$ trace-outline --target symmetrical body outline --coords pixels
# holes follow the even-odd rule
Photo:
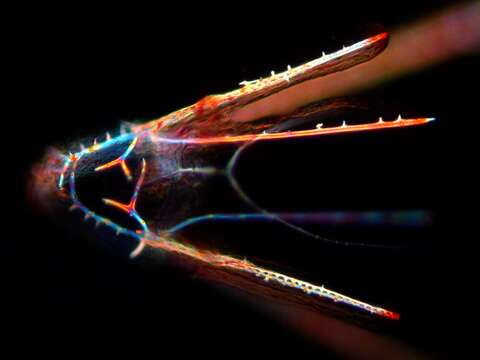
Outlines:
[[[385,46],[388,37],[387,33],[382,33],[333,53],[294,68],[288,66],[287,71],[278,74],[272,73],[269,78],[252,81],[242,81],[240,89],[225,94],[206,97],[195,104],[148,123],[131,126],[128,132],[122,131],[116,138],[107,133],[104,142],[95,142],[89,147],[81,147],[80,151],[66,155],[58,175],[57,188],[59,192],[67,191],[72,204],[70,208],[80,210],[86,219],[94,219],[97,225],[103,224],[113,229],[116,233],[130,236],[137,241],[137,247],[130,253],[132,258],[138,256],[146,246],[159,249],[216,268],[251,274],[264,283],[274,283],[283,287],[300,291],[308,295],[341,304],[345,304],[364,312],[388,319],[399,319],[398,313],[365,303],[325,288],[270,270],[257,266],[250,262],[181,243],[175,239],[176,232],[195,222],[216,219],[248,220],[253,219],[272,219],[310,236],[317,237],[321,240],[337,242],[320,237],[292,224],[283,217],[268,212],[253,202],[241,188],[234,175],[234,166],[244,148],[259,141],[284,139],[367,131],[422,125],[430,122],[434,118],[421,118],[403,119],[400,115],[396,120],[384,121],[381,117],[375,122],[349,126],[344,121],[341,126],[325,127],[321,124],[310,130],[277,131],[275,126],[279,124],[273,120],[267,124],[237,124],[231,122],[231,114],[237,109],[302,82],[343,70],[376,56]],[[156,144],[192,144],[196,145],[235,144],[240,145],[225,169],[206,167],[178,168],[178,172],[185,172],[224,175],[241,198],[257,212],[250,214],[210,214],[185,220],[171,227],[153,232],[136,208],[137,199],[148,170],[147,160],[142,158],[139,176],[129,203],[125,204],[112,199],[104,198],[103,203],[128,214],[139,224],[140,230],[133,231],[97,214],[88,208],[79,200],[76,190],[76,169],[79,162],[84,156],[126,142],[130,145],[118,158],[95,167],[95,173],[119,166],[129,182],[133,179],[132,172],[127,163],[128,157],[144,139]]]

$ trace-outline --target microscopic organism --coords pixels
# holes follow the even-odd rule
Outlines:
[[[130,258],[136,258],[147,248],[156,249],[180,264],[194,268],[208,279],[232,285],[251,292],[308,306],[334,308],[338,312],[354,312],[367,317],[393,319],[399,319],[399,313],[360,301],[326,288],[256,264],[249,260],[191,244],[182,233],[197,223],[225,221],[264,221],[275,222],[309,237],[334,244],[338,241],[317,235],[296,224],[298,219],[315,221],[320,218],[346,222],[352,218],[341,214],[272,213],[256,203],[244,189],[236,174],[238,160],[247,148],[259,142],[306,137],[339,136],[344,133],[371,131],[407,127],[426,124],[434,118],[399,118],[354,124],[344,122],[336,127],[317,123],[309,129],[294,129],[299,122],[312,121],[330,105],[324,102],[308,105],[289,114],[250,120],[239,119],[236,112],[298,84],[344,70],[369,60],[379,54],[387,45],[388,33],[381,33],[296,67],[288,66],[285,71],[252,81],[241,81],[239,89],[220,95],[208,96],[194,104],[152,121],[140,124],[125,124],[120,130],[92,140],[87,146],[78,145],[64,151],[52,150],[35,170],[35,191],[47,199],[52,208],[70,209],[71,213],[82,216],[85,221],[109,230],[120,241],[127,238],[136,243],[130,253]],[[223,177],[251,212],[193,214],[192,208],[194,200],[189,189],[197,189],[209,177]],[[122,195],[117,197],[97,195],[87,184],[111,173],[116,173],[116,182],[103,181],[103,189],[122,188]],[[222,150],[224,146],[234,147],[234,151],[225,166],[211,165],[208,154]],[[366,214],[357,221],[375,221],[378,214]],[[369,244],[351,243],[356,247]]]

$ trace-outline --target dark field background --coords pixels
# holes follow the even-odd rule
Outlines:
[[[132,262],[91,243],[30,208],[25,191],[31,165],[40,159],[49,144],[67,144],[82,137],[117,128],[121,120],[150,120],[192,103],[206,95],[228,91],[244,80],[250,80],[313,59],[324,51],[331,52],[381,24],[386,30],[447,5],[449,1],[395,2],[351,4],[341,1],[332,3],[274,5],[270,11],[251,4],[227,2],[214,8],[194,7],[185,3],[174,9],[160,3],[156,9],[104,8],[20,8],[7,34],[9,66],[5,69],[13,114],[3,120],[7,127],[3,139],[3,178],[14,181],[3,188],[4,200],[2,265],[3,343],[17,355],[25,351],[70,359],[73,355],[142,358],[225,358],[234,356],[260,358],[339,358],[335,352],[304,337],[262,307],[204,283],[177,269],[143,261]],[[396,238],[390,229],[380,228],[360,236],[383,240],[390,237],[406,247],[400,250],[360,249],[310,243],[280,226],[261,227],[257,224],[227,226],[210,224],[202,229],[223,244],[274,263],[334,290],[401,312],[402,321],[376,330],[435,357],[468,358],[477,354],[474,316],[478,307],[474,300],[478,234],[469,230],[475,224],[477,183],[474,179],[477,162],[478,80],[479,57],[457,59],[359,94],[358,100],[369,104],[368,117],[435,116],[438,121],[423,127],[333,137],[260,144],[244,154],[238,176],[255,199],[272,210],[349,210],[426,209],[434,214],[434,227]],[[357,238],[357,229],[315,229],[346,240]],[[236,248],[236,241],[248,238],[252,243]]]

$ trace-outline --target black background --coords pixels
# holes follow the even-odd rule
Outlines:
[[[331,51],[369,27],[381,24],[387,29],[447,5],[447,1],[364,3],[355,6],[342,1],[332,3],[275,5],[270,9],[260,9],[258,4],[225,3],[207,8],[183,3],[176,10],[160,3],[156,9],[104,8],[38,8],[19,11],[7,32],[8,58],[12,60],[6,72],[13,114],[4,120],[3,178],[14,181],[5,188],[3,297],[6,335],[1,339],[18,353],[25,350],[69,357],[74,354],[166,358],[186,355],[211,358],[232,356],[275,357],[287,354],[301,358],[309,356],[336,357],[334,353],[306,339],[268,313],[171,268],[134,263],[87,245],[50,219],[31,210],[25,192],[31,164],[40,159],[48,145],[68,143],[79,138],[117,128],[120,120],[151,119],[192,103],[206,95],[231,90],[240,80],[251,79],[315,58],[322,50]],[[477,235],[467,231],[469,208],[475,194],[476,143],[477,101],[473,77],[478,71],[478,58],[469,57],[455,60],[363,93],[377,115],[434,116],[439,120],[423,128],[258,146],[244,161],[254,179],[244,176],[246,187],[265,183],[252,192],[271,208],[304,209],[368,209],[425,208],[435,213],[435,228],[409,243],[408,251],[358,250],[325,246],[318,255],[305,255],[305,272],[312,273],[316,258],[323,263],[316,277],[335,290],[399,310],[403,321],[387,331],[394,337],[428,353],[450,357],[477,353],[469,327],[476,311],[472,279]],[[280,251],[270,245],[258,245],[260,257],[286,261]],[[304,261],[297,243],[293,263]],[[257,230],[250,226],[243,230],[253,235]],[[369,162],[363,160],[373,155],[378,156]]]

